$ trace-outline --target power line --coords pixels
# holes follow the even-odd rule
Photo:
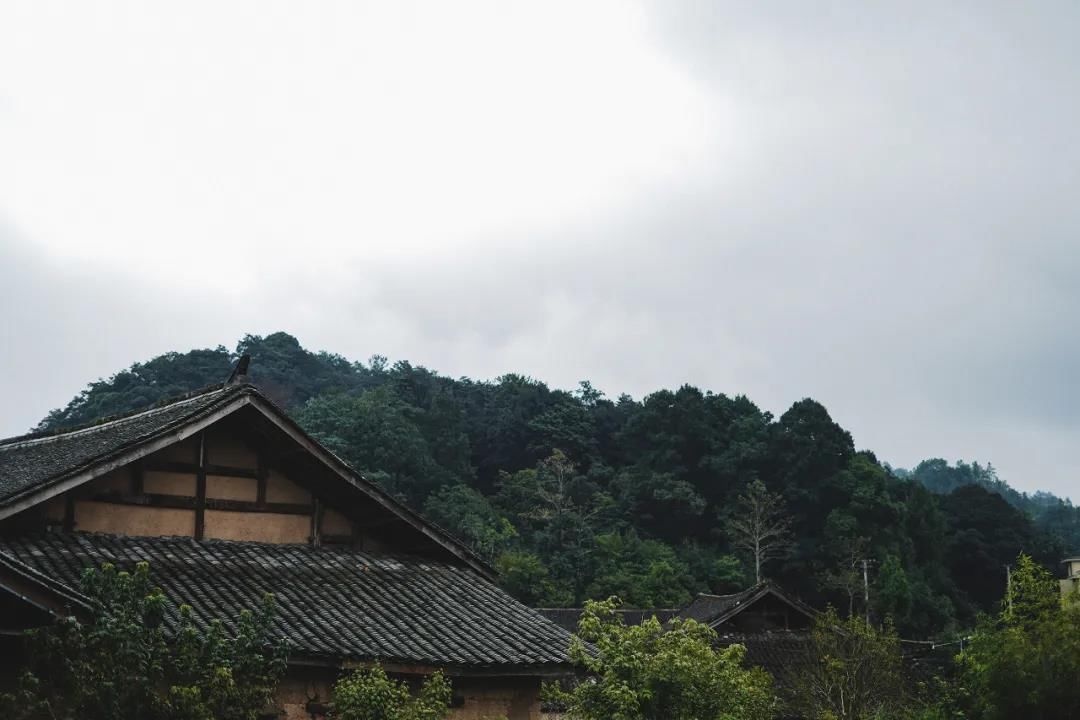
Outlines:
[[[931,640],[920,640],[898,639],[902,644],[919,646],[929,652],[934,652],[941,648],[945,648],[950,646],[959,645],[959,653],[963,656],[965,643],[969,643],[973,636],[964,636],[958,639],[945,641]]]

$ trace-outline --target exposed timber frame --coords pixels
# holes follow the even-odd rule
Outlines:
[[[248,468],[218,465],[207,462],[202,464],[171,461],[152,460],[146,463],[144,468],[148,471],[167,472],[196,475],[202,469],[208,475],[256,479],[259,471]]]
[[[321,533],[322,515],[323,509],[319,499],[317,497],[313,497],[310,509],[311,515],[311,536],[310,541],[313,547],[320,547],[321,543]]]
[[[116,504],[190,510],[198,511],[200,507],[204,510],[219,510],[224,511],[265,513],[310,516],[313,507],[305,503],[263,503],[241,500],[204,497],[201,500],[197,497],[163,494],[146,493],[136,494],[111,491],[104,491],[89,497],[92,501]]]
[[[472,551],[455,538],[423,519],[419,514],[400,503],[375,484],[365,478],[313,439],[277,407],[268,401],[251,386],[247,385],[224,397],[218,405],[188,417],[131,445],[89,461],[83,466],[8,498],[0,508],[0,520],[12,516],[108,473],[203,432],[207,428],[246,406],[251,406],[270,424],[331,471],[347,486],[371,500],[385,511],[431,541],[487,579],[493,581],[497,578],[493,569]],[[204,477],[208,470],[204,451],[200,451],[196,463]],[[202,509],[220,507],[219,503],[232,501],[210,500],[205,498],[204,482]],[[262,507],[268,508],[271,504],[264,503]]]
[[[257,465],[256,478],[257,482],[256,499],[257,503],[262,504],[266,503],[268,477],[268,469],[264,454],[260,449],[257,453]]]
[[[64,515],[62,523],[62,527],[65,532],[70,532],[74,530],[75,524],[75,498],[69,493],[64,499]]]

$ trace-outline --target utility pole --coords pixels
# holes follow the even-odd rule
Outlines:
[[[1013,607],[1013,603],[1011,579],[1011,565],[1005,564],[1006,576],[1006,601],[1009,614],[1011,615]]]
[[[870,615],[869,594],[868,571],[869,560],[864,557],[861,561],[863,571],[864,593],[864,602],[865,620],[867,628],[870,628]]]

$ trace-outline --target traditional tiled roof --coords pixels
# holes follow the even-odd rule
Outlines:
[[[735,615],[764,597],[771,595],[812,620],[818,612],[799,601],[789,597],[769,582],[766,581],[740,592],[726,595],[698,594],[693,602],[677,615],[684,619],[692,619],[716,628]]]
[[[770,673],[779,685],[787,685],[791,683],[794,674],[805,668],[810,661],[812,650],[809,633],[805,631],[772,631],[757,633],[721,633],[718,639],[719,644],[726,646],[737,644],[743,645],[746,649],[745,663],[749,665],[761,667]]]
[[[154,582],[162,588],[168,600],[167,623],[176,624],[179,604],[191,604],[195,621],[203,626],[214,618],[230,623],[242,609],[255,607],[265,592],[275,593],[276,607],[275,632],[289,639],[292,655],[333,661],[354,660],[428,664],[475,669],[504,669],[509,666],[556,670],[567,663],[568,633],[467,568],[423,559],[374,555],[349,549],[178,538],[145,538],[82,533],[49,533],[0,540],[0,553],[76,589],[84,569],[106,562],[129,568],[139,561],[148,561]]]
[[[767,581],[739,592],[725,595],[698,594],[690,605],[682,609],[657,608],[651,609],[620,609],[615,612],[627,626],[641,625],[648,617],[656,616],[663,624],[675,618],[690,619],[716,627],[765,595],[774,595],[811,619],[816,611],[788,597]],[[583,612],[583,608],[537,608],[539,612],[551,621],[572,632],[576,630],[578,623]]]
[[[720,617],[726,615],[732,610],[738,607],[757,593],[761,586],[755,586],[746,590],[731,594],[724,595],[698,594],[689,606],[682,610],[678,616],[684,619],[691,619],[708,624]]]
[[[622,609],[616,610],[616,615],[622,619],[624,626],[639,626],[647,619],[655,616],[661,623],[665,623],[679,613],[678,609]],[[570,632],[576,632],[581,616],[584,612],[583,608],[537,608],[537,612],[552,622]]]
[[[25,492],[50,485],[127,449],[159,436],[217,408],[248,386],[235,385],[215,388],[144,411],[103,421],[87,427],[56,433],[18,437],[0,441],[0,504]]]
[[[44,494],[64,489],[64,484],[77,483],[90,471],[98,471],[118,462],[126,462],[155,443],[170,443],[184,429],[229,413],[244,404],[252,405],[268,417],[272,417],[296,439],[335,470],[347,485],[375,500],[383,507],[492,580],[495,574],[485,561],[452,534],[423,517],[394,498],[305,433],[287,414],[249,383],[216,385],[143,411],[102,420],[90,426],[57,432],[0,440],[0,516],[20,510],[19,503],[35,503]]]

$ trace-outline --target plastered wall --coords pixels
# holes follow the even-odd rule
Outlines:
[[[193,511],[168,508],[158,508],[79,500],[75,506],[75,528],[79,531],[141,536],[193,536],[195,527],[195,515]]]
[[[311,495],[307,490],[291,480],[282,473],[271,468],[268,474],[266,496],[267,502],[284,503],[308,503],[312,500]]]
[[[64,526],[69,499],[73,505],[74,529],[80,531],[153,536],[194,536],[196,531],[196,511],[191,507],[162,507],[168,498],[178,498],[178,504],[194,505],[198,482],[194,468],[199,456],[197,439],[189,439],[153,453],[140,463],[142,495],[137,492],[133,467],[119,468],[66,495],[53,498],[43,508],[44,521],[54,526]],[[254,477],[242,477],[235,474],[206,473],[205,496],[208,501],[218,500],[232,503],[252,503],[252,507],[205,508],[203,512],[203,538],[290,544],[310,542],[312,533],[312,513],[295,512],[313,504],[312,493],[273,466],[266,468],[265,502],[277,506],[279,511],[262,511],[253,505],[258,501],[259,481]],[[252,449],[224,432],[211,429],[205,437],[206,461],[210,469],[218,467],[257,474],[260,459]],[[321,535],[346,538],[354,534],[353,523],[339,511],[323,506],[320,527]]]
[[[206,476],[206,498],[236,500],[254,502],[257,498],[257,480],[253,478],[234,477],[211,475]]]
[[[143,486],[146,493],[191,497],[196,496],[196,475],[190,474],[173,472],[153,471],[148,470],[143,473]],[[125,483],[130,481],[125,477]]]
[[[454,695],[465,700],[462,706],[451,709],[450,720],[542,720],[539,701],[540,680],[535,678],[453,678]],[[308,712],[309,702],[326,703],[331,699],[333,676],[330,671],[317,677],[307,671],[299,674],[292,672],[282,681],[275,696],[278,707],[284,710],[284,720],[322,720],[323,716]]]
[[[494,678],[486,680],[482,679],[460,680],[455,681],[455,694],[463,696],[465,701],[462,707],[454,709],[450,716],[455,720],[486,720],[504,717],[508,720],[540,720],[540,707],[539,698],[540,682],[537,678],[509,679]]]
[[[207,510],[205,514],[204,538],[261,542],[285,544],[285,543],[300,544],[308,542],[311,535],[311,517],[307,515],[289,515],[274,513],[242,512]]]

